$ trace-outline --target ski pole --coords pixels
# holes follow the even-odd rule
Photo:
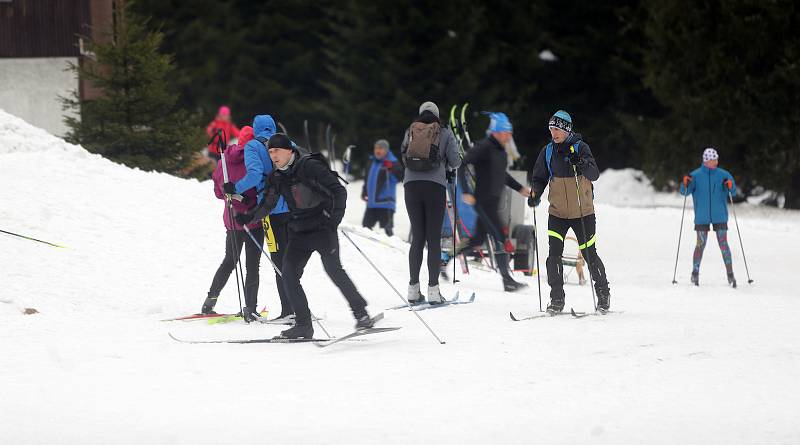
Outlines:
[[[584,217],[582,211],[582,206],[580,194],[580,187],[578,177],[577,169],[575,165],[572,165],[576,185],[576,189],[581,225],[584,238],[585,248],[588,249],[588,234],[585,227]],[[590,255],[585,255],[590,277],[590,286],[592,294],[595,311],[597,311],[597,304],[594,287],[594,278],[592,272],[592,268],[590,260]],[[574,154],[574,149],[572,146],[571,150]]]
[[[252,242],[256,244],[264,255],[268,260],[277,274],[282,278],[283,276],[282,272],[272,260],[270,256],[264,249],[262,245],[258,243],[257,239],[253,236],[249,228],[245,224],[244,230],[250,238]]]
[[[673,276],[672,284],[677,284],[676,277],[678,261],[679,256],[680,246],[682,235],[682,229],[684,222],[684,218],[688,194],[684,195],[683,207],[679,235],[678,243],[677,247],[676,256],[675,266]],[[688,193],[688,189],[687,192]]]
[[[0,232],[10,235],[33,241],[49,245],[54,247],[61,248],[66,248],[66,246],[64,246],[57,244],[44,241],[30,237],[11,232],[3,230],[0,230]]]
[[[340,229],[341,232],[371,266],[392,289],[395,293],[409,308],[420,321],[440,344],[445,344],[445,341],[441,340],[437,335],[418,313],[412,309],[410,304],[401,294],[396,288],[388,279],[360,248],[350,237],[346,231]]]
[[[736,227],[742,253],[747,275],[748,280],[748,284],[752,284],[754,280],[750,279],[749,269],[747,263],[744,249],[742,241],[741,234],[739,227],[731,192],[728,190],[729,199],[731,204],[731,208],[733,212]]]
[[[233,215],[233,208],[230,194],[225,194],[225,199],[228,211],[228,218],[232,233],[231,232],[230,245],[231,251],[234,255],[235,263],[235,269],[237,289],[237,293],[239,301],[240,311],[245,322],[249,324],[249,320],[244,316],[241,293],[241,288],[244,284],[244,278],[240,262],[240,255],[237,246],[236,233]],[[224,183],[229,182],[229,179],[225,157],[225,152],[224,133],[222,129],[218,129],[217,134],[218,137],[217,142],[220,152],[221,157]],[[241,277],[241,286],[240,284]]]
[[[539,301],[539,311],[542,312],[542,304],[541,283],[540,264],[539,259],[539,255],[538,238],[537,234],[538,228],[535,208],[536,207],[532,208],[534,221],[534,246],[536,258],[537,276],[538,293]]]
[[[453,232],[453,270],[453,284],[460,282],[456,277],[457,270],[456,269],[457,258],[456,257],[457,242],[459,239],[457,236],[458,213],[457,198],[458,200],[457,191],[457,187],[456,183],[457,179],[455,179],[452,185],[452,189],[451,200],[453,207],[454,214],[454,218],[452,226]]]

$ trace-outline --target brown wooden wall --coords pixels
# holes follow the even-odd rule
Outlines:
[[[78,34],[91,35],[90,26],[92,22],[90,7],[91,0],[13,0],[9,1],[0,1],[0,57],[76,57],[80,55],[78,39]],[[111,0],[105,0],[105,3],[111,4]]]

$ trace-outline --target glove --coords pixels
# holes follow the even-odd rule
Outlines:
[[[533,197],[533,196],[527,198],[527,205],[530,207],[536,207],[540,204],[541,200],[541,196],[537,196]]]
[[[387,159],[385,159],[382,164],[383,167],[387,169],[391,169],[393,166],[394,165],[392,161]]]
[[[684,187],[688,187],[688,184],[692,181],[692,177],[687,175],[686,174],[683,178],[683,183]]]
[[[456,171],[454,170],[446,170],[446,179],[448,183],[453,183],[456,175]]]
[[[730,179],[727,179],[723,180],[723,186],[724,186],[729,190],[733,189],[732,188],[733,183],[732,182]]]
[[[581,157],[579,153],[573,152],[571,152],[568,156],[568,161],[574,166],[582,166],[585,162],[585,160]]]
[[[254,217],[252,214],[244,213],[239,213],[234,216],[234,220],[238,223],[243,226],[247,225],[253,221]]]
[[[231,195],[236,194],[235,185],[235,184],[231,182],[227,182],[223,184],[223,190],[225,194],[227,194]]]

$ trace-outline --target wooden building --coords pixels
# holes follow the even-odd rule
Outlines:
[[[67,69],[70,64],[84,64],[92,56],[84,51],[84,38],[89,38],[96,41],[104,41],[110,38],[113,27],[113,9],[119,0],[0,0],[0,109],[24,119],[57,135],[63,135],[67,129],[63,122],[64,113],[59,98],[77,91],[82,98],[91,98],[99,93],[88,85],[79,83],[76,73]]]

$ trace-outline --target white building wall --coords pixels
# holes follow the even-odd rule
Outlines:
[[[59,100],[59,96],[69,96],[78,89],[77,73],[67,69],[70,62],[77,64],[78,58],[62,57],[64,58],[0,58],[0,109],[23,119],[33,125],[44,129],[57,136],[64,136],[68,129],[63,121],[65,113]]]

